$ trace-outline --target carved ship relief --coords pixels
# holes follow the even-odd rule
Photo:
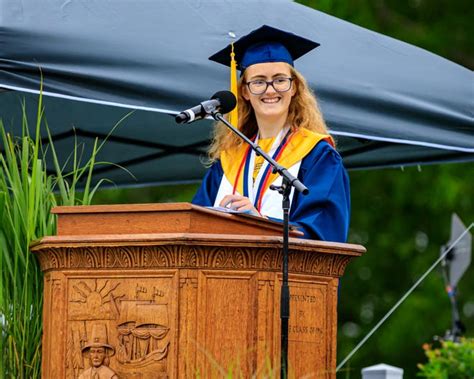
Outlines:
[[[152,301],[121,300],[120,305],[120,314],[117,328],[119,344],[117,351],[117,360],[124,366],[142,367],[152,363],[161,362],[164,368],[166,367],[166,359],[168,352],[169,343],[168,304],[157,304]]]

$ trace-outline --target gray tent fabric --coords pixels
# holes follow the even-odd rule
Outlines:
[[[229,73],[224,66],[210,62],[207,58],[233,40],[264,24],[280,28],[319,42],[321,46],[297,61],[296,67],[306,78],[315,92],[327,123],[348,168],[355,169],[474,160],[474,123],[473,118],[474,84],[472,71],[424,50],[365,29],[290,1],[278,0],[244,1],[197,1],[171,0],[149,1],[66,1],[0,0],[0,116],[7,128],[18,134],[21,126],[21,102],[25,102],[29,115],[34,118],[42,74],[46,118],[58,151],[64,157],[69,156],[74,138],[84,142],[87,150],[95,136],[105,137],[121,117],[128,115],[110,137],[100,155],[101,160],[118,164],[100,166],[96,172],[122,185],[196,181],[201,178],[205,169],[202,163],[212,130],[212,122],[206,120],[183,126],[175,125],[173,114],[208,99],[213,93],[229,87]],[[119,165],[126,167],[134,176],[121,169]]]

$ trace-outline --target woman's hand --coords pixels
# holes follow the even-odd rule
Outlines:
[[[253,205],[249,198],[239,195],[225,195],[219,204],[219,206],[229,208],[233,210],[244,212],[246,211],[251,214],[258,216],[262,216]]]

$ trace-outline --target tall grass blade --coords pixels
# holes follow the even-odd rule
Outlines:
[[[5,132],[4,126],[0,118],[0,162],[0,355],[0,378],[39,378],[41,374],[41,350],[43,279],[38,263],[29,250],[30,244],[35,240],[55,233],[56,220],[50,211],[53,206],[60,205],[90,204],[94,194],[104,179],[93,185],[92,179],[93,169],[97,162],[97,155],[105,142],[99,143],[95,141],[92,154],[84,165],[81,164],[82,155],[76,141],[74,147],[71,172],[66,173],[60,163],[47,125],[43,119],[44,111],[41,93],[38,104],[34,135],[29,135],[26,105],[22,103],[22,137],[15,138]],[[51,154],[55,175],[48,174],[45,157],[46,152],[41,143],[41,129],[44,125],[49,141],[47,152]],[[78,195],[78,186],[85,175],[85,187],[79,199]],[[130,114],[114,125],[113,130]]]

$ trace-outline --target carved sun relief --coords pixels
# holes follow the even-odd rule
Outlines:
[[[120,281],[112,285],[109,280],[105,280],[101,281],[96,279],[95,280],[81,281],[76,285],[72,285],[73,291],[73,299],[69,302],[78,304],[80,306],[71,306],[72,313],[76,319],[89,320],[113,319],[118,316],[118,310],[117,301],[124,297],[125,295],[115,296],[113,292],[120,286]]]

